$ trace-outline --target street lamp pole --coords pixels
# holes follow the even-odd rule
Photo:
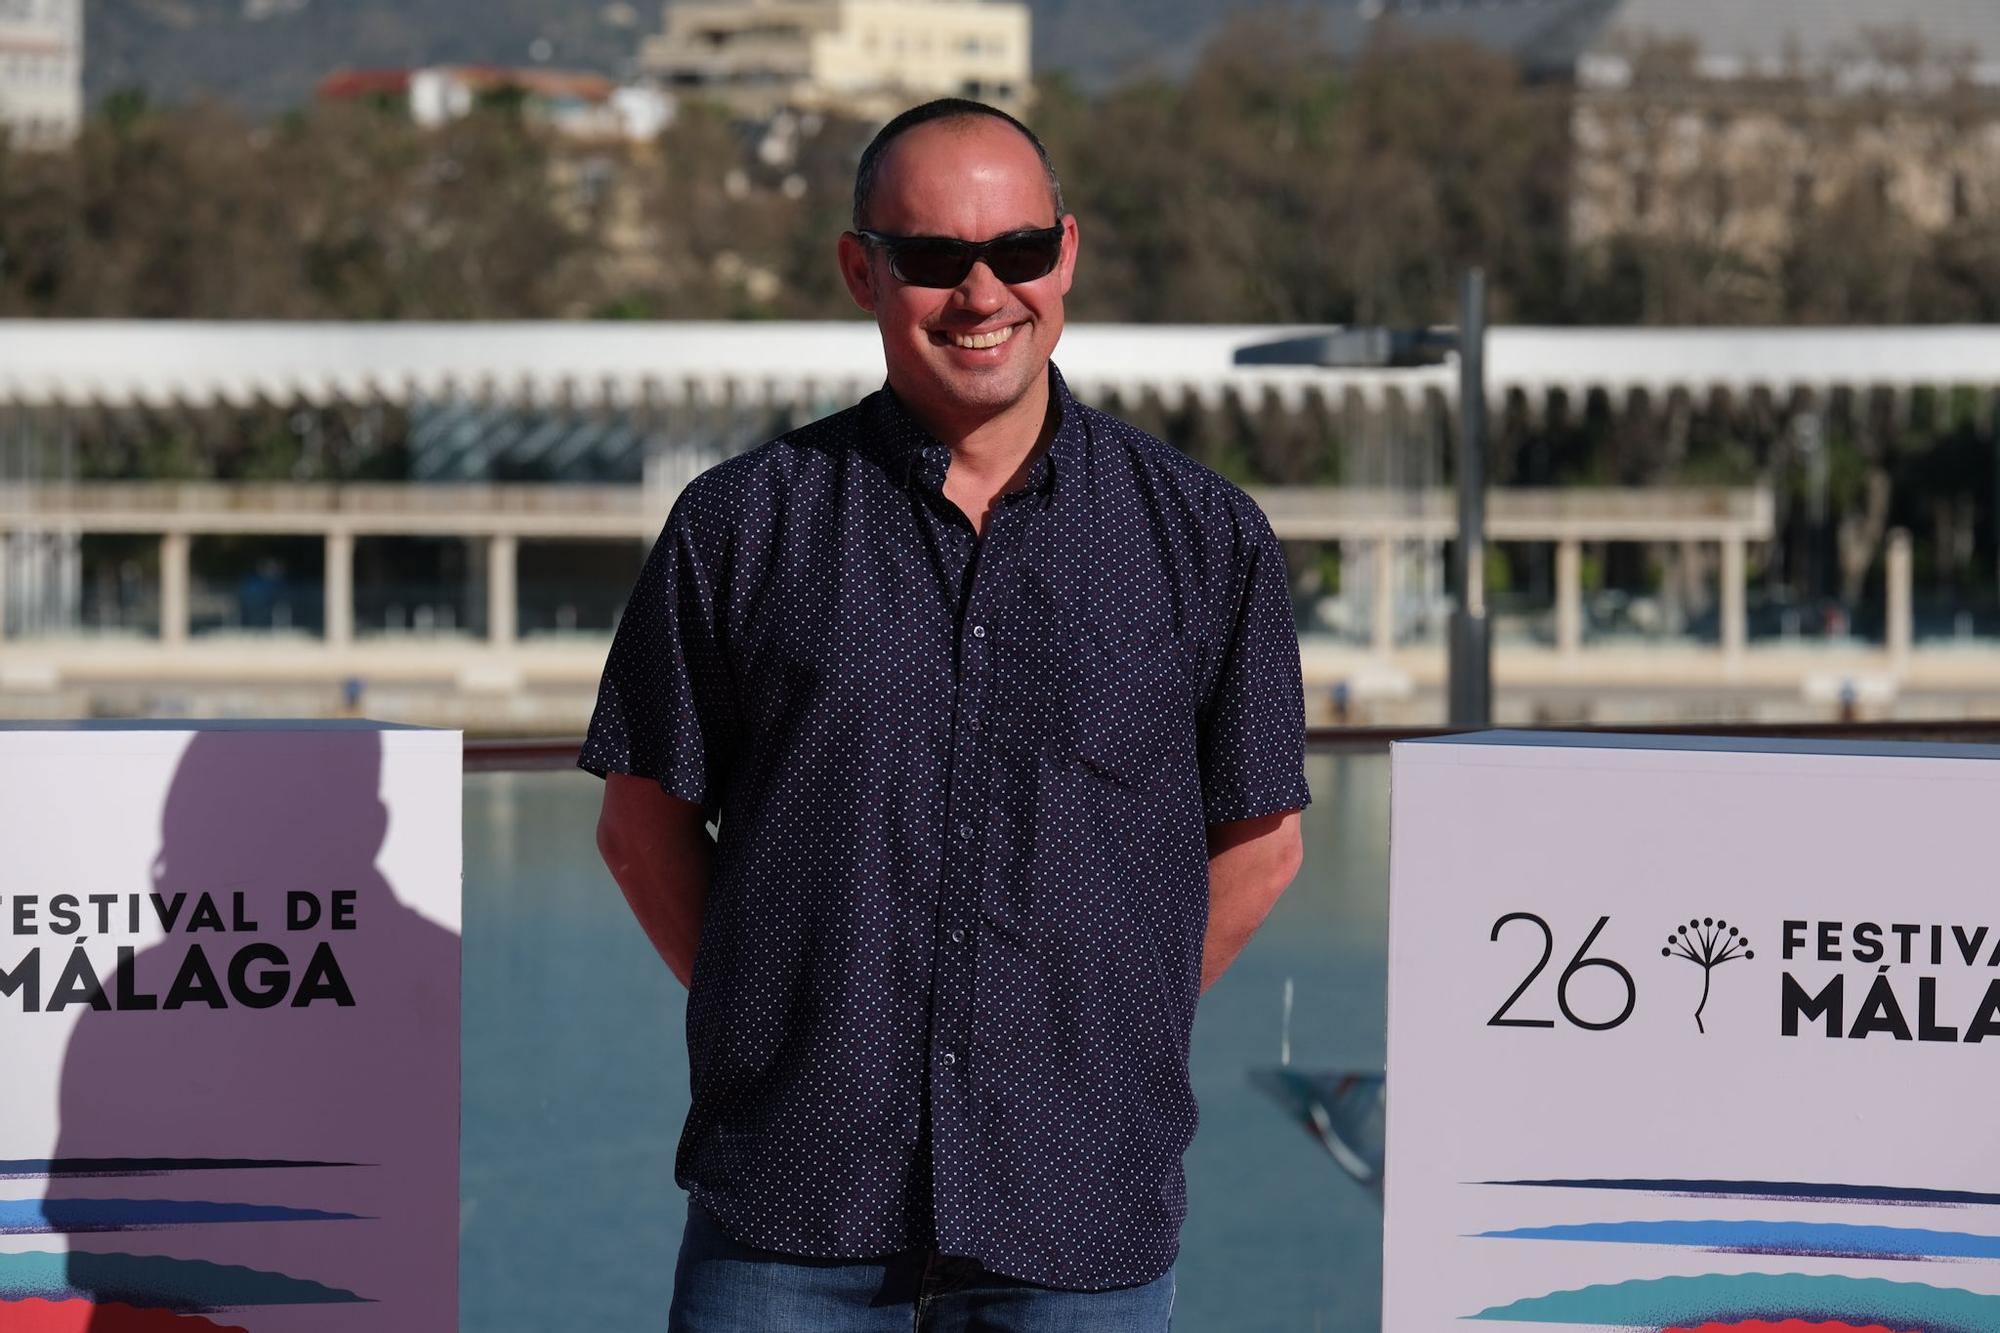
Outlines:
[[[1457,342],[1460,373],[1460,413],[1456,458],[1458,535],[1454,552],[1455,600],[1449,630],[1448,715],[1452,726],[1485,727],[1491,723],[1491,645],[1485,593],[1485,496],[1488,429],[1485,386],[1486,288],[1483,270],[1474,266],[1465,273],[1461,287],[1461,314]]]
[[[1484,271],[1475,267],[1465,273],[1461,288],[1461,315],[1457,329],[1396,330],[1379,327],[1348,327],[1236,348],[1232,360],[1239,365],[1306,365],[1336,368],[1435,366],[1456,350],[1460,368],[1460,416],[1457,434],[1458,528],[1454,565],[1456,596],[1449,627],[1448,717],[1454,727],[1479,728],[1491,725],[1490,641],[1484,583],[1486,462],[1488,433],[1485,389],[1486,287]]]

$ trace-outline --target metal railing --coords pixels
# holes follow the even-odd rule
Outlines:
[[[1702,724],[1539,727],[1534,730],[1576,733],[1705,736],[1748,739],[1796,739],[1947,742],[2000,745],[2000,720],[1953,719],[1928,721],[1830,722],[1767,724]],[[555,771],[574,767],[580,748],[579,738],[468,738],[465,745],[465,772]],[[1444,727],[1333,727],[1307,727],[1306,742],[1308,753],[1351,753],[1386,749],[1392,742],[1461,734],[1475,729]]]

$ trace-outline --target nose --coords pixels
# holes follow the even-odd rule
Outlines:
[[[975,262],[954,293],[954,303],[964,309],[986,315],[996,312],[1003,307],[1007,299],[1006,287],[994,274],[984,261]]]

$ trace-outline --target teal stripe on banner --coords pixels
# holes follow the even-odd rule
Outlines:
[[[1750,1273],[1673,1277],[1595,1286],[1520,1300],[1468,1316],[1474,1320],[1578,1324],[1653,1330],[1758,1319],[1773,1322],[1799,1320],[1883,1325],[1895,1329],[1921,1328],[1926,1333],[1992,1333],[2000,1328],[2000,1298],[1952,1288],[1830,1275]]]

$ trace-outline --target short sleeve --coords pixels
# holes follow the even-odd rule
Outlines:
[[[1298,639],[1283,551],[1263,514],[1252,505],[1240,526],[1231,569],[1231,602],[1223,619],[1226,629],[1213,685],[1199,716],[1199,749],[1205,821],[1214,824],[1306,807],[1311,798],[1304,776],[1304,706]]]
[[[712,817],[720,806],[735,714],[729,670],[722,649],[715,555],[722,547],[719,515],[702,513],[692,485],[677,499],[624,607],[607,657],[590,726],[577,765],[601,778],[612,771],[656,779],[668,793],[702,804]]]

